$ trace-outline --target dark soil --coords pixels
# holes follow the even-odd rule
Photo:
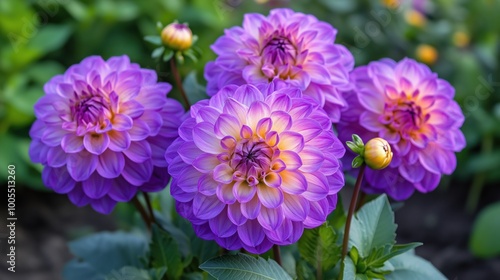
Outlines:
[[[0,228],[0,279],[15,280],[53,280],[62,279],[62,270],[66,261],[72,258],[66,244],[67,242],[86,232],[110,230],[117,228],[112,216],[101,215],[93,211],[90,207],[78,208],[72,205],[65,196],[52,193],[37,192],[26,188],[18,188],[17,198],[16,257],[16,273],[7,272],[6,260],[7,248],[6,239],[7,231],[4,227]],[[475,258],[468,250],[467,246],[474,215],[467,214],[464,208],[467,191],[465,187],[445,190],[438,190],[429,194],[414,194],[396,214],[396,221],[398,225],[398,242],[402,243],[418,241],[425,243],[416,250],[419,255],[430,261],[450,279],[465,280],[500,279],[500,258],[485,260]],[[491,187],[484,190],[480,207],[492,202],[500,200],[500,189]],[[6,211],[0,211],[0,220],[6,221]],[[3,202],[1,210],[6,208]]]

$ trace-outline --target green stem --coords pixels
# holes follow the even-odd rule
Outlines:
[[[277,244],[273,245],[273,250],[274,260],[281,266],[282,266],[280,250],[280,248]]]
[[[361,185],[363,178],[366,165],[367,164],[363,163],[360,168],[355,185],[353,194],[351,199],[345,226],[342,248],[341,269],[342,267],[341,276],[341,280],[343,277],[344,259],[347,254],[349,235],[352,218],[354,214],[357,203],[357,199],[360,191]]]
[[[466,208],[469,213],[473,213],[476,210],[478,202],[480,198],[481,193],[486,181],[487,176],[487,172],[480,172],[475,175],[469,193],[466,204]],[[494,140],[492,134],[487,134],[489,135],[484,136],[481,145],[481,154],[488,154],[492,152],[493,148],[493,144]]]
[[[135,197],[132,200],[132,202],[140,214],[142,218],[148,229],[149,230],[151,230],[151,220],[147,214],[144,208],[138,199],[137,196],[133,196]]]
[[[156,219],[155,218],[154,213],[150,199],[149,194],[147,192],[143,192],[143,193],[146,203],[150,216],[152,223],[156,223]]]
[[[173,74],[177,87],[179,90],[181,94],[183,100],[186,105],[187,109],[188,108],[190,107],[190,103],[187,97],[187,95],[183,87],[180,75],[175,62],[175,58],[171,58],[170,61],[171,70]]]

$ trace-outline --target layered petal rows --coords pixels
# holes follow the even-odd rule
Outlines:
[[[349,140],[354,132],[366,140],[376,137],[384,138],[391,144],[394,155],[390,167],[379,171],[367,169],[364,190],[370,193],[385,193],[398,200],[406,199],[416,190],[423,193],[431,191],[437,187],[442,174],[451,174],[456,166],[455,152],[461,151],[465,146],[465,139],[460,129],[465,118],[458,104],[453,100],[454,88],[446,81],[439,78],[425,65],[406,58],[399,62],[388,59],[384,59],[356,68],[350,75],[355,90],[346,91],[346,99],[350,106],[348,110],[342,114],[342,119],[338,125],[339,137],[342,141]],[[346,154],[345,161],[352,159],[352,154]]]
[[[321,225],[336,206],[337,193],[345,183],[339,159],[346,151],[333,132],[329,117],[313,99],[303,95],[299,89],[281,89],[268,96],[252,85],[230,85],[224,87],[209,100],[203,100],[192,106],[190,115],[179,128],[179,137],[169,148],[165,156],[170,165],[169,171],[173,178],[170,191],[175,200],[178,213],[190,221],[199,237],[215,241],[223,247],[230,250],[242,248],[253,253],[266,252],[273,244],[286,245],[296,242],[302,234],[304,228],[312,228]]]
[[[33,161],[44,165],[42,176],[45,185],[58,193],[66,194],[73,203],[79,206],[90,204],[97,212],[110,213],[117,202],[128,201],[139,191],[158,191],[166,186],[170,178],[167,171],[167,164],[163,156],[166,149],[178,135],[177,130],[184,115],[182,105],[174,100],[165,97],[172,87],[166,83],[158,83],[155,71],[140,68],[137,64],[130,63],[128,56],[113,57],[106,61],[97,56],[85,58],[81,63],[72,66],[62,75],[55,76],[44,87],[45,94],[36,104],[34,108],[37,119],[30,130],[31,139],[30,156]]]
[[[338,89],[348,89],[348,73],[352,70],[354,63],[351,53],[344,47],[334,43],[337,31],[330,24],[320,21],[313,16],[295,12],[289,9],[273,9],[268,17],[258,14],[246,14],[243,23],[243,27],[232,27],[212,45],[212,49],[218,56],[216,60],[207,64],[205,68],[205,77],[208,81],[207,92],[211,96],[218,92],[223,86],[231,84],[242,85],[247,83],[256,85],[265,92],[272,92],[283,87],[291,87],[301,89],[304,95],[311,97],[323,107],[333,122],[338,122],[341,111],[346,105]]]

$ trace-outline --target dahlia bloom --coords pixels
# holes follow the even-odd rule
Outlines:
[[[137,64],[130,63],[128,56],[113,57],[106,61],[96,55],[85,59],[79,64],[71,66],[64,74],[53,77],[44,87],[45,94],[34,106],[36,119],[30,131],[32,140],[29,153],[32,161],[43,164],[42,178],[45,185],[58,193],[67,194],[72,203],[78,206],[90,205],[98,212],[107,214],[112,211],[117,202],[125,202],[131,200],[138,190],[149,192],[163,189],[170,178],[167,171],[167,163],[163,156],[168,146],[178,135],[177,129],[184,114],[182,105],[175,100],[165,98],[171,87],[168,83],[158,83],[155,71],[140,68]]]
[[[309,98],[303,98],[299,89],[283,89],[267,96],[252,85],[229,85],[222,89],[209,100],[200,101],[191,108],[191,115],[179,128],[179,138],[167,149],[166,158],[169,163],[169,171],[172,176],[171,193],[176,202],[176,209],[180,215],[191,221],[198,236],[204,239],[213,240],[226,249],[235,250],[243,247],[247,251],[258,254],[267,251],[273,244],[286,245],[296,242],[302,234],[304,228],[313,228],[322,224],[336,205],[337,193],[345,183],[339,160],[346,151],[333,132],[330,120],[318,104]]]
[[[229,29],[212,45],[212,49],[218,56],[216,60],[207,64],[205,68],[205,77],[208,82],[207,91],[210,96],[214,95],[224,86],[230,84],[242,85],[248,83],[256,85],[264,91],[270,92],[285,87],[298,87],[304,94],[313,98],[324,108],[334,123],[339,120],[341,110],[346,104],[339,91],[348,87],[348,73],[352,70],[354,63],[351,53],[342,45],[334,44],[337,31],[330,24],[320,21],[313,16],[295,12],[289,9],[273,9],[268,17],[257,14],[246,14],[243,23],[243,27],[234,27]]]
[[[465,139],[460,129],[465,118],[458,104],[453,100],[454,88],[447,82],[439,78],[425,65],[406,58],[397,63],[389,59],[383,59],[355,69],[351,74],[351,80],[356,89],[346,92],[346,99],[350,107],[344,112],[338,125],[339,137],[342,141],[349,140],[352,134],[357,133],[364,141],[376,137],[380,137],[388,141],[392,147],[393,159],[388,168],[380,170],[367,169],[363,189],[369,193],[385,193],[397,200],[403,200],[409,197],[415,190],[424,193],[434,190],[437,186],[442,174],[451,174],[456,166],[456,154],[465,147]],[[346,160],[354,155],[350,153],[345,156]]]

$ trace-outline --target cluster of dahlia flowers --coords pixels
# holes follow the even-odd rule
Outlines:
[[[349,170],[351,155],[341,143],[357,133],[365,141],[375,137],[385,138],[391,145],[394,155],[389,167],[383,171],[367,170],[364,191],[371,193],[386,193],[396,199],[406,199],[416,190],[424,193],[435,189],[442,174],[450,174],[456,166],[455,153],[466,145],[460,129],[464,116],[453,98],[454,89],[424,65],[406,58],[399,63],[386,59],[353,69],[354,59],[345,47],[334,43],[337,30],[314,17],[286,9],[274,9],[268,17],[258,14],[246,14],[242,27],[229,28],[211,47],[219,57],[206,65],[207,92],[211,98],[194,104],[186,114],[180,103],[166,97],[172,86],[158,81],[154,71],[140,68],[125,56],[111,58],[106,61],[99,57],[90,57],[50,80],[44,88],[46,94],[35,105],[36,120],[30,132],[32,139],[30,154],[33,161],[44,164],[42,177],[45,185],[58,193],[66,194],[74,204],[81,206],[89,204],[98,212],[110,213],[117,202],[129,202],[138,191],[152,192],[164,189],[170,180],[170,193],[175,200],[177,212],[192,223],[197,235],[204,239],[213,240],[228,250],[244,249],[253,253],[262,253],[274,245],[288,245],[297,241],[305,228],[320,226],[336,206],[338,192],[344,184],[343,171]]]

